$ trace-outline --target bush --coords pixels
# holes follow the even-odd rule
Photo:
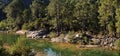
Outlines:
[[[2,48],[0,48],[0,56],[10,56],[8,52],[6,52],[6,49]]]
[[[26,38],[22,36],[23,37],[18,38],[17,42],[13,44],[9,50],[9,53],[12,55],[17,55],[15,54],[20,55],[23,56],[21,55],[26,56],[27,55],[27,51],[29,51],[29,47],[27,46],[26,45]]]
[[[70,31],[68,34],[69,38],[74,38],[75,34],[75,32],[74,31]]]
[[[58,35],[54,32],[50,32],[49,36],[50,38],[54,38]]]
[[[114,43],[116,48],[120,49],[120,39],[119,39],[114,42],[116,43]]]
[[[35,26],[31,24],[33,23],[25,23],[22,25],[22,29],[25,30],[33,30],[31,29]]]
[[[9,53],[5,51],[7,50],[3,48],[3,43],[4,45],[3,40],[4,39],[0,38],[0,56],[9,56]]]
[[[22,29],[24,30],[28,29],[28,28],[27,24],[23,24]]]
[[[83,34],[82,37],[84,44],[89,44],[89,39],[86,34]]]
[[[0,22],[0,30],[5,30],[7,25],[5,22],[5,20],[4,20]]]
[[[81,43],[78,38],[75,37],[75,32],[73,31],[69,32],[68,34],[70,41],[68,42],[75,44],[76,44],[80,43],[81,45]]]

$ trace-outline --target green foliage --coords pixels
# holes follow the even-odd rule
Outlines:
[[[7,25],[6,25],[5,21],[6,20],[0,22],[0,30],[5,30]]]
[[[115,41],[115,44],[116,48],[120,49],[120,39],[119,39]]]
[[[2,22],[6,23],[5,26],[2,28],[6,30],[18,30],[18,29],[21,29],[21,25],[22,25],[23,21],[22,21],[24,19],[22,18],[22,13],[24,9],[24,4],[23,1],[20,0],[14,0],[5,7],[4,10],[3,10],[6,14],[7,19],[5,19],[5,21]],[[5,22],[6,21],[6,22]]]
[[[4,4],[1,0],[0,3],[0,9],[1,9],[5,6],[5,2]]]
[[[50,16],[54,16],[56,13],[57,9],[56,8],[57,0],[50,0],[50,2],[47,8],[48,10],[48,12]]]
[[[89,40],[87,36],[84,36],[82,37],[84,41],[82,42],[85,44],[89,44]]]
[[[51,37],[49,38],[53,38],[57,37],[57,34],[54,32],[50,32],[49,36]]]
[[[76,35],[74,34],[75,32],[74,31],[69,31],[68,33],[68,37],[71,38],[72,38]]]
[[[100,49],[102,50],[96,49],[98,50],[94,49],[90,50],[92,49],[88,50],[84,50],[81,52],[81,56],[119,56],[119,54],[115,52],[113,52],[106,50]]]
[[[116,26],[116,31],[118,34],[119,37],[120,35],[120,25],[119,27],[120,23],[120,9],[119,6],[116,10],[116,21],[117,19]]]
[[[25,53],[25,50],[30,50],[29,49],[27,46],[31,47],[37,50],[37,51],[44,52],[44,48],[45,49],[49,47],[50,48],[59,55],[59,54],[65,56],[75,56],[73,55],[80,56],[119,56],[119,53],[115,51],[115,52],[110,50],[100,49],[102,48],[98,49],[97,48],[87,49],[80,49],[76,48],[76,45],[67,44],[63,43],[64,44],[60,43],[52,43],[45,40],[40,40],[42,39],[37,40],[39,39],[36,40],[32,39],[27,39],[23,37],[25,36],[18,38],[18,36],[14,36],[10,37],[12,35],[4,35],[4,37],[2,36],[3,34],[0,35],[1,36],[0,39],[1,37],[13,41],[13,40],[9,38],[17,38],[19,39],[15,42],[14,43],[9,50],[9,53],[11,52],[12,53],[14,49],[14,54],[17,53],[18,54],[22,54],[22,55],[19,55],[22,56],[23,55],[24,56],[28,56],[23,54],[25,54],[27,51]],[[2,50],[0,47],[0,56],[15,56],[12,54],[13,55],[8,54],[8,52],[6,52],[6,50],[2,48]],[[71,32],[70,34],[72,34]],[[16,52],[15,50],[16,48]]]
[[[22,1],[20,0],[14,0],[7,6],[6,7],[4,10],[4,11],[7,15],[6,14],[7,18],[15,18],[20,15],[21,15],[21,14],[24,9],[24,5]]]
[[[29,30],[31,27],[26,23],[27,24],[24,23],[22,27],[23,30]]]
[[[9,56],[9,53],[7,52],[6,51],[4,48],[0,48],[0,56]]]
[[[107,0],[100,0],[101,7],[100,5],[99,7],[99,11],[98,9],[99,14],[99,18],[98,16],[100,22],[99,22],[102,27],[103,31],[104,31],[108,34],[114,33],[116,32],[115,27],[115,21],[116,23],[115,14],[115,7],[114,2],[117,0],[111,0],[113,1]],[[114,34],[112,34],[112,35],[113,35]]]
[[[9,50],[9,53],[12,55],[18,54],[24,56],[28,55],[27,54],[27,52],[29,49],[26,45],[26,39],[23,35],[23,37],[18,38],[17,42],[13,44]]]
[[[81,31],[82,33],[88,31],[92,31],[94,33],[98,33],[103,32],[103,34],[106,34],[114,36],[117,34],[118,37],[120,35],[119,18],[120,14],[119,9],[119,4],[120,4],[118,0],[111,0],[113,1],[107,0],[83,0],[50,0],[50,3],[48,4],[45,3],[40,0],[33,0],[31,4],[30,3],[30,7],[26,8],[25,9],[25,4],[20,0],[12,0],[12,2],[7,5],[3,10],[6,14],[6,19],[1,20],[0,23],[0,30],[18,30],[22,29],[31,30],[40,30],[46,28],[49,30],[54,31],[62,32],[77,31]],[[3,5],[0,5],[1,6]]]
[[[45,16],[45,4],[40,0],[33,0],[31,5],[30,6],[32,16],[34,19],[37,18],[41,18]]]
[[[32,16],[31,15],[30,9],[25,9],[23,12],[23,19],[24,23],[28,23]]]
[[[99,27],[98,22],[97,16],[97,12],[98,6],[97,8],[97,4],[94,0],[94,3],[91,3],[90,0],[83,0],[85,1],[80,0],[73,6],[75,6],[74,11],[74,15],[76,18],[77,19],[73,20],[75,24],[76,25],[79,25],[79,29],[84,31],[88,30],[86,31],[92,31],[97,30],[97,27]],[[93,27],[93,25],[94,25],[94,26]],[[75,27],[76,27],[76,26],[75,26]]]
[[[3,45],[3,41],[1,37],[0,40],[0,49]]]

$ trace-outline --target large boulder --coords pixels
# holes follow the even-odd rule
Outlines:
[[[101,41],[99,40],[101,39],[97,39],[93,38],[94,39],[91,39],[94,45],[99,45]]]
[[[61,42],[61,38],[57,37],[55,38],[51,38],[51,42]]]
[[[99,45],[104,46],[109,46],[110,47],[115,45],[113,43],[118,39],[114,38],[103,38],[99,40],[101,41]]]
[[[15,32],[17,33],[15,34],[19,34],[22,35],[27,34],[25,33],[29,31],[25,30],[19,30]]]
[[[26,33],[26,36],[29,38],[40,38],[39,33],[39,31],[30,31]]]
[[[28,31],[26,34],[27,37],[30,38],[43,38],[47,37],[47,35],[46,31]]]

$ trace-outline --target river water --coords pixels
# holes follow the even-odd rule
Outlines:
[[[40,50],[38,49],[42,50],[43,48],[43,51],[42,51],[45,55],[46,56],[80,56],[80,54],[79,50],[77,51],[71,51],[71,49],[69,48],[63,50],[59,48],[50,48],[52,47],[51,43],[45,42],[39,42],[42,40],[29,40],[28,38],[28,42],[27,44],[28,46],[32,46],[35,50],[36,49]],[[118,53],[110,51],[107,51],[107,52],[103,50],[104,51],[100,50],[95,51],[97,50],[89,50],[82,53],[86,54],[83,56],[120,56]],[[0,34],[0,39],[2,39],[4,43],[6,43],[10,45],[12,45],[16,42],[19,37],[19,35],[9,34]],[[59,45],[59,43],[54,45],[53,46],[57,47],[55,46]],[[62,48],[64,48],[63,46]]]
[[[46,55],[49,56],[58,56],[58,54],[51,49],[52,48],[48,48],[44,50]],[[61,55],[59,55],[59,56],[60,56]]]
[[[69,56],[65,53],[63,51],[61,55],[61,51],[57,51],[57,52],[50,47],[50,43],[46,43],[48,44],[44,43],[44,41],[41,43],[37,42],[42,40],[35,41],[37,40],[31,39],[33,40],[29,39],[31,40],[28,39],[28,41],[27,45],[30,46],[31,46],[35,49],[41,49],[39,50],[43,49],[42,53],[43,52],[46,56],[58,56],[65,55]],[[2,37],[3,42],[8,44],[9,45],[13,45],[17,40],[20,36],[21,35],[10,34],[0,33],[0,40]],[[58,49],[60,50],[59,47]],[[49,45],[49,46],[48,47],[48,45]],[[45,47],[44,48],[44,46],[45,46]]]

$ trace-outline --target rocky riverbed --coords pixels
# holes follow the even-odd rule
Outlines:
[[[61,37],[62,36],[54,37],[56,38],[51,38],[51,42],[67,42],[67,43],[71,41],[71,40],[75,42],[74,43],[80,42],[84,45],[86,45],[86,42],[85,42],[87,38],[87,42],[90,42],[87,44],[93,45],[106,46],[113,47],[114,46],[114,42],[118,39],[114,37],[102,36],[98,36],[100,35],[96,36],[92,35],[86,33],[84,36],[79,34],[74,34],[76,35],[72,37],[72,40],[68,34],[67,36],[67,34]],[[29,38],[37,39],[41,38],[45,38],[49,37],[46,31],[45,30],[37,31],[30,31],[24,30],[20,30],[15,32],[17,33],[15,34],[26,34],[26,37]]]

